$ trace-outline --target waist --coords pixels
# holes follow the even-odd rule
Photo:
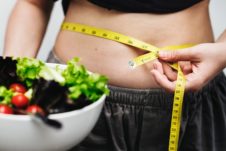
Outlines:
[[[81,23],[107,29],[121,33],[125,35],[128,35],[156,46],[161,47],[168,45],[178,45],[186,43],[196,43],[209,42],[213,41],[212,30],[205,10],[202,10],[201,16],[192,19],[192,14],[184,12],[180,13],[157,16],[159,15],[132,13],[123,13],[112,11],[108,11],[90,4],[85,4],[86,2],[79,0],[77,6],[71,5],[64,21]],[[132,70],[128,66],[128,61],[146,52],[120,43],[119,43],[105,39],[68,31],[60,31],[55,46],[55,52],[58,57],[65,62],[77,56],[81,59],[81,63],[85,65],[90,71],[101,73],[109,77],[110,84],[118,86],[134,88],[157,88],[159,87],[149,72],[152,68],[152,62]],[[201,17],[203,21],[199,21]],[[86,9],[87,6],[90,9]]]

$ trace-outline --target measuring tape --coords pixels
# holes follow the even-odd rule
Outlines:
[[[193,45],[189,44],[181,45],[169,46],[161,48],[159,48],[139,40],[132,37],[128,36],[115,32],[104,29],[94,27],[81,24],[75,23],[64,22],[62,25],[62,29],[81,33],[99,37],[111,40],[128,45],[138,48],[145,51],[149,51],[149,52],[143,55],[137,57],[129,61],[129,66],[133,68],[137,68],[136,67],[148,62],[154,60],[158,58],[158,51],[161,50],[177,50],[193,46]],[[168,150],[171,151],[177,151],[178,149],[178,144],[180,128],[182,109],[184,93],[185,86],[186,80],[180,67],[177,63],[173,63],[175,64],[170,64],[171,67],[178,71],[177,75],[176,88],[175,87],[173,106],[172,112],[171,125],[170,131],[169,146]]]

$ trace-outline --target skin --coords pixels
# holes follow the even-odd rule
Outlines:
[[[226,67],[226,43],[224,42],[220,42],[218,43],[207,43],[198,45],[194,47],[182,50],[176,52],[168,51],[160,51],[159,54],[159,58],[163,60],[161,61],[168,62],[172,62],[189,61],[190,64],[182,65],[182,71],[184,67],[185,68],[184,72],[186,79],[186,83],[185,90],[188,91],[197,91],[201,89],[203,87],[211,80],[221,71]],[[154,68],[151,72],[155,78],[155,79],[158,83],[160,85],[167,90],[172,92],[175,90],[175,86],[177,77],[177,73],[171,69],[172,68],[166,67],[164,69],[164,63],[157,62],[155,63],[154,64]]]
[[[163,47],[169,45],[176,45],[188,43],[201,44],[210,43],[214,42],[213,34],[208,9],[209,1],[205,0],[187,9],[175,13],[165,14],[139,13],[128,13],[110,10],[97,6],[85,0],[72,0],[64,21],[80,23],[107,29],[131,36],[159,47]],[[109,84],[123,87],[136,88],[158,88],[164,85],[155,77],[162,72],[159,71],[161,67],[163,71],[171,70],[163,62],[153,61],[132,70],[128,66],[128,61],[147,52],[112,41],[100,38],[73,32],[60,30],[56,39],[54,50],[55,53],[64,63],[76,56],[81,59],[81,64],[84,64],[90,71],[100,73],[109,77]],[[6,34],[4,56],[23,56],[36,57],[39,48],[43,38],[53,5],[52,1],[40,0],[18,0],[9,20],[8,26]],[[208,46],[201,48],[205,51],[209,51]],[[188,68],[186,72],[190,73],[192,69]],[[218,51],[214,44],[213,50]],[[13,27],[17,23],[17,30]],[[155,69],[156,63],[159,70]],[[184,63],[185,65],[191,63]]]

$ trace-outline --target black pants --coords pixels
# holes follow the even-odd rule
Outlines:
[[[131,89],[109,86],[111,91],[110,96],[107,97],[105,105],[99,120],[94,128],[87,138],[77,146],[70,150],[72,151],[167,151],[168,148],[170,125],[172,111],[173,95],[165,92],[160,89]],[[195,93],[186,93],[184,99],[180,136],[179,145],[179,151],[226,151],[226,79],[224,74],[220,73],[219,75],[200,91]],[[53,55],[48,57],[53,59]]]

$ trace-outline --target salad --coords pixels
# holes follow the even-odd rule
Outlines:
[[[7,58],[0,57],[0,113],[9,114],[21,114],[38,113],[46,116],[50,114],[59,113],[70,111],[82,108],[96,101],[104,94],[108,95],[109,91],[106,86],[108,78],[104,76],[96,73],[90,74],[83,65],[79,65],[79,59],[75,58],[69,61],[64,69],[58,65],[54,68],[49,66],[43,62],[39,60],[30,58],[17,58],[5,57]]]

